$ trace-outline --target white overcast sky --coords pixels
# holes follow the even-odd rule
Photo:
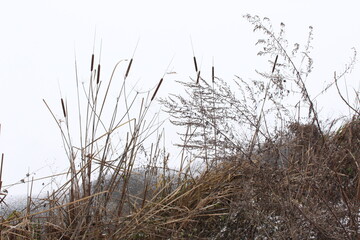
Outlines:
[[[175,1],[171,0],[121,1],[64,0],[60,1],[47,0],[0,1],[0,152],[5,154],[3,181],[5,185],[14,183],[24,177],[28,170],[37,173],[36,178],[58,172],[66,168],[67,160],[63,151],[59,131],[42,101],[46,99],[56,112],[60,114],[60,93],[70,101],[75,89],[74,56],[76,51],[80,81],[88,80],[90,59],[94,42],[94,33],[96,28],[95,54],[99,52],[100,43],[102,39],[102,72],[104,78],[108,77],[113,66],[118,60],[131,58],[138,39],[139,44],[135,54],[132,77],[140,83],[137,90],[146,90],[155,86],[174,56],[170,69],[177,72],[176,79],[186,80],[193,75],[191,36],[196,55],[205,73],[211,69],[212,56],[215,60],[216,76],[231,80],[235,74],[241,76],[245,79],[253,75],[257,64],[261,65],[264,59],[256,57],[257,49],[254,45],[257,37],[252,31],[252,27],[242,16],[247,13],[270,18],[274,26],[278,26],[283,21],[286,25],[286,35],[290,42],[306,43],[309,25],[314,27],[313,57],[315,69],[308,81],[315,86],[309,91],[313,94],[320,92],[325,82],[331,81],[334,71],[341,71],[352,55],[351,47],[360,48],[360,7],[358,1],[311,1],[307,0],[295,1],[291,0],[237,1],[187,0]],[[337,95],[333,94],[318,101],[319,107],[326,117],[347,112]],[[357,88],[359,80],[359,66],[355,66],[353,73],[347,77],[348,84]],[[161,97],[174,90],[173,79],[165,82],[161,91]]]

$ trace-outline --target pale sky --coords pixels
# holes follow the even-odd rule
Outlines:
[[[206,67],[210,71],[212,59],[214,56],[217,76],[231,80],[235,74],[245,78],[257,76],[253,73],[257,66],[262,66],[265,60],[256,56],[257,49],[254,45],[258,36],[252,32],[252,27],[242,16],[247,13],[270,18],[275,28],[283,21],[286,26],[286,35],[290,42],[306,43],[309,25],[314,27],[313,55],[314,61],[314,70],[308,81],[311,95],[315,95],[332,79],[334,71],[341,71],[352,55],[352,47],[360,50],[360,4],[356,1],[311,1],[307,0],[297,1],[286,0],[260,1],[204,1],[200,0],[164,1],[156,0],[148,1],[90,1],[16,0],[1,2],[0,13],[0,120],[1,127],[0,140],[0,152],[5,154],[3,185],[15,183],[24,178],[30,167],[30,173],[36,172],[36,178],[63,171],[68,163],[63,148],[59,131],[42,101],[46,99],[55,112],[61,117],[60,96],[76,103],[74,62],[76,53],[80,81],[87,81],[89,73],[90,57],[93,51],[94,35],[96,29],[95,53],[98,55],[102,40],[102,53],[101,60],[103,77],[108,78],[115,63],[120,59],[130,59],[139,40],[130,77],[139,82],[137,90],[147,90],[155,86],[174,56],[170,69],[178,73],[174,78],[164,82],[159,96],[165,97],[167,93],[174,92],[173,80],[188,80],[193,74],[191,37],[196,55],[206,75]],[[330,116],[349,113],[336,94],[330,94],[318,100],[318,106],[324,116]],[[350,87],[358,88],[360,73],[358,64],[346,80]]]

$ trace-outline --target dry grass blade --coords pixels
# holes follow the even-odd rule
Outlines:
[[[339,95],[343,101],[349,108],[350,109],[355,112],[358,116],[360,116],[360,112],[352,106],[349,103],[343,96],[340,90],[337,81],[338,83],[338,79],[336,75],[336,72],[334,72],[334,80],[336,87],[337,91]]]
[[[135,121],[135,118],[133,118],[128,121],[124,122],[125,123],[120,124],[114,128],[100,136],[88,143],[85,147],[86,148],[92,145],[93,144],[94,144],[98,141],[104,137],[109,135],[119,128],[131,122],[131,121]]]
[[[3,152],[1,156],[0,171],[0,191],[2,188],[2,179],[3,165],[4,158],[4,154]]]
[[[0,226],[3,225],[5,225],[11,222],[20,220],[34,216],[49,212],[54,210],[63,208],[80,202],[88,200],[96,196],[108,193],[108,191],[102,191],[104,192],[99,192],[94,194],[90,196],[85,197],[80,199],[78,199],[72,202],[68,202],[68,203],[51,208],[46,210],[34,213],[27,215],[6,221],[2,222],[0,222]]]

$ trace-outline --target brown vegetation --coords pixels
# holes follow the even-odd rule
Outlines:
[[[56,191],[50,193],[43,199],[36,201],[30,195],[27,208],[23,211],[16,211],[2,218],[0,225],[0,239],[215,239],[358,239],[360,235],[360,122],[357,108],[346,102],[354,112],[353,117],[336,129],[337,125],[323,126],[319,118],[304,81],[311,72],[310,44],[312,39],[311,27],[308,41],[300,54],[298,43],[290,52],[283,37],[285,24],[281,24],[280,32],[277,36],[273,31],[268,19],[246,16],[256,31],[264,32],[265,37],[256,43],[262,47],[258,55],[269,56],[271,64],[270,71],[259,72],[260,79],[247,81],[237,76],[232,84],[215,76],[215,67],[211,68],[212,74],[210,83],[203,79],[193,55],[196,75],[190,82],[179,82],[185,89],[188,96],[174,95],[160,101],[171,116],[171,122],[186,133],[180,135],[182,142],[177,145],[182,149],[179,169],[172,170],[168,168],[169,155],[160,143],[164,136],[163,132],[154,135],[159,126],[154,123],[155,117],[148,119],[147,113],[164,79],[164,75],[153,92],[149,92],[140,101],[138,92],[131,97],[125,90],[133,60],[128,64],[113,105],[108,102],[115,72],[122,62],[118,63],[105,89],[100,74],[100,62],[94,69],[94,53],[91,58],[91,73],[89,85],[84,86],[85,106],[80,100],[80,87],[77,79],[79,132],[79,141],[75,144],[69,127],[70,121],[66,99],[60,99],[64,122],[59,122],[48,104],[44,101],[59,127],[69,161],[69,180]],[[293,92],[307,109],[308,116],[300,115],[300,103],[294,117],[284,103],[289,101],[289,81],[299,88]],[[141,156],[147,161],[142,170],[135,170],[135,163]],[[112,137],[117,133],[124,137],[122,146]],[[194,174],[194,164],[201,162],[202,167],[198,173]],[[295,58],[301,58],[306,64],[296,67]],[[110,107],[110,121],[103,116]],[[136,110],[134,102],[141,102]],[[335,85],[340,78],[334,78]]]

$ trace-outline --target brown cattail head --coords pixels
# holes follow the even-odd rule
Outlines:
[[[215,76],[214,75],[214,66],[212,66],[212,83],[214,83]]]
[[[92,54],[91,61],[91,73],[93,71],[94,61],[94,54]]]
[[[63,98],[61,98],[61,103],[64,117],[66,118],[66,110]]]
[[[200,76],[200,71],[196,72],[198,73],[197,76],[196,84],[199,84]]]
[[[97,84],[99,84],[100,80],[100,68],[101,68],[100,64],[98,64],[97,77]]]
[[[163,81],[163,78],[160,79],[162,80],[160,80],[158,85],[151,99],[152,102],[155,97],[158,91],[158,90],[160,87]]]
[[[193,59],[194,61],[195,71],[198,72],[198,70],[196,58],[194,55]]]
[[[272,70],[272,74],[274,72],[277,62],[278,58],[278,54],[275,59],[274,64]]]
[[[132,64],[133,60],[133,58],[131,58],[131,59],[128,66],[125,76],[125,78],[127,78]]]

